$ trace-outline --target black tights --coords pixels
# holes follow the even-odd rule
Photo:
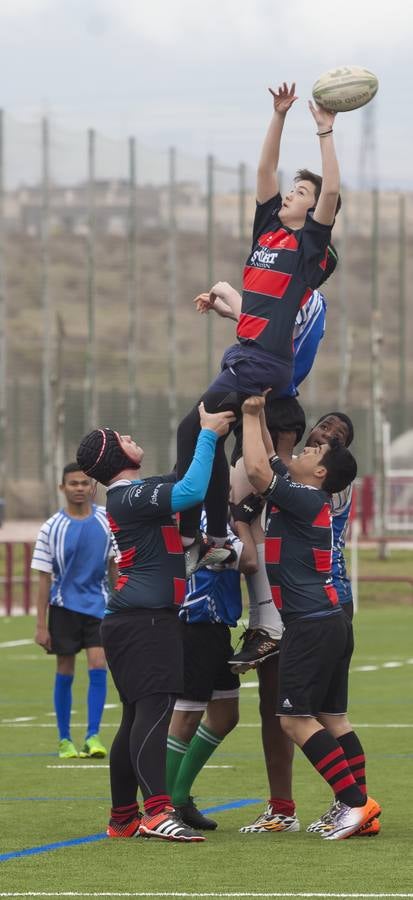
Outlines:
[[[175,694],[156,693],[130,704],[124,703],[121,723],[112,745],[110,755],[110,779],[113,808],[128,806],[136,801],[136,795],[139,786],[145,801],[149,796],[166,795],[166,755],[168,730],[176,698]]]
[[[225,438],[221,438],[217,441],[213,466],[208,489],[204,503],[206,512],[209,534],[219,537],[226,537],[227,533],[228,504],[229,492],[229,467],[225,451]],[[177,434],[177,479],[181,480],[184,476],[191,463],[200,430],[198,403],[181,422],[178,427]],[[232,409],[239,419],[241,415],[241,406],[246,395],[239,395],[235,393],[226,394],[208,390],[202,397],[207,412],[216,412],[225,409]],[[202,504],[180,512],[180,531],[183,536],[193,537],[199,527]]]

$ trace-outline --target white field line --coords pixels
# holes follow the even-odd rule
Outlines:
[[[34,645],[34,639],[21,639],[19,640],[9,641],[0,643],[0,649],[12,648],[22,646],[30,645]]]
[[[208,898],[212,897],[221,898],[322,898],[351,898],[367,898],[367,900],[375,900],[375,898],[413,898],[413,893],[355,893],[279,892],[206,892],[199,893],[191,892],[112,892],[52,892],[0,892],[0,897],[93,897],[138,897],[147,898],[154,897]]]
[[[0,727],[7,728],[56,728],[56,723],[49,723],[2,720],[0,723]],[[406,729],[413,728],[413,723],[352,723],[354,728],[397,729]],[[241,723],[237,724],[237,728],[261,728],[261,722],[251,723]],[[100,728],[119,728],[119,722],[113,723],[103,723],[100,724]],[[87,728],[87,723],[71,722],[71,728]]]
[[[46,765],[46,769],[85,769],[90,772],[99,769],[109,769],[109,764],[97,764],[93,762],[87,764],[72,764]],[[234,769],[234,766],[226,765],[206,765],[202,768],[207,769]]]

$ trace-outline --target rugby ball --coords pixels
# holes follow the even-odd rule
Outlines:
[[[336,112],[343,112],[353,110],[365,105],[374,97],[378,89],[378,79],[372,72],[365,68],[357,66],[343,66],[322,74],[314,85],[312,90],[313,98],[318,104],[326,109]]]

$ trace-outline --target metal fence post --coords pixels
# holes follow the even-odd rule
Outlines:
[[[88,431],[98,424],[98,417],[96,383],[96,308],[95,285],[95,187],[96,135],[94,129],[89,129],[87,150],[88,162],[88,220],[87,243],[87,337],[85,383],[84,431]]]
[[[4,272],[4,112],[0,109],[0,502],[1,506],[0,513],[0,527],[3,520],[6,483],[6,459],[7,449],[6,444],[7,422],[7,301]]]
[[[209,154],[207,157],[207,286],[209,290],[215,282],[214,273],[214,167],[215,163],[213,155]],[[206,354],[207,384],[211,382],[213,375],[213,315],[206,315],[207,322],[206,343]]]
[[[53,432],[52,361],[53,317],[49,281],[50,255],[49,239],[50,223],[50,134],[48,118],[43,118],[41,125],[42,168],[41,244],[41,264],[42,276],[41,301],[43,316],[43,344],[42,377],[43,400],[42,409],[42,462],[43,480],[46,490],[47,509],[50,513],[55,503],[55,486],[53,476],[54,438]]]
[[[128,309],[128,429],[134,438],[137,432],[138,401],[137,374],[139,348],[138,343],[139,339],[137,281],[137,191],[136,168],[136,141],[134,137],[130,137],[128,143],[129,189],[129,198],[127,244],[127,287]]]
[[[176,459],[177,404],[177,331],[176,320],[177,298],[177,233],[176,210],[176,149],[172,146],[169,150],[169,185],[168,250],[168,282],[167,286],[168,294],[167,306],[168,310],[168,394],[169,464],[172,469]]]

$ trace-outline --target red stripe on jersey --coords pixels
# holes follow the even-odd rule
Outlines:
[[[298,247],[298,243],[294,234],[281,228],[274,232],[269,232],[260,236],[257,243],[261,246],[271,248],[282,248],[295,251]]]
[[[108,512],[106,512],[106,517],[108,521],[109,526],[112,532],[112,533],[116,533],[120,531],[120,526],[119,526]]]
[[[267,326],[269,320],[260,317],[248,315],[243,312],[240,316],[237,329],[237,336],[249,339],[256,339],[264,330]]]
[[[281,542],[282,538],[269,538],[267,537],[265,541],[265,562],[271,564],[279,564],[280,560]]]
[[[180,535],[176,525],[170,525],[166,526],[161,526],[162,535],[167,552],[173,554],[179,553],[183,553],[183,547]]]
[[[331,528],[332,522],[332,517],[330,505],[327,503],[325,503],[315,518],[312,523],[313,526]]]
[[[338,604],[339,603],[338,596],[336,590],[334,586],[330,584],[331,585],[325,585],[323,586],[328,598],[330,603],[334,606]]]
[[[174,605],[181,605],[185,597],[186,589],[186,583],[185,579],[173,577],[174,593]]]
[[[291,274],[276,272],[266,269],[246,266],[244,270],[243,285],[243,289],[277,298],[282,298],[288,287],[292,277]]]
[[[282,602],[281,587],[278,585],[271,585],[271,593],[274,604],[278,610],[282,609]]]
[[[136,547],[133,547],[121,552],[121,557],[119,563],[119,568],[121,569],[133,566],[137,549]]]
[[[336,795],[342,790],[355,784],[355,780],[351,774],[348,775],[333,784],[334,792]]]
[[[328,754],[321,760],[316,764],[315,763],[315,768],[319,771],[323,770],[326,766],[340,755],[344,756],[343,750],[340,747]]]
[[[324,271],[326,270],[328,255],[328,247],[327,247],[324,258],[319,264],[321,269]]]
[[[312,289],[307,289],[302,298],[300,302],[300,308],[302,308],[307,302],[311,296],[313,292]]]
[[[121,590],[124,585],[128,582],[129,578],[125,575],[121,575],[117,580],[115,586],[115,590]]]
[[[325,550],[314,548],[312,548],[315,563],[315,567],[317,572],[330,572],[332,564],[332,550]]]

